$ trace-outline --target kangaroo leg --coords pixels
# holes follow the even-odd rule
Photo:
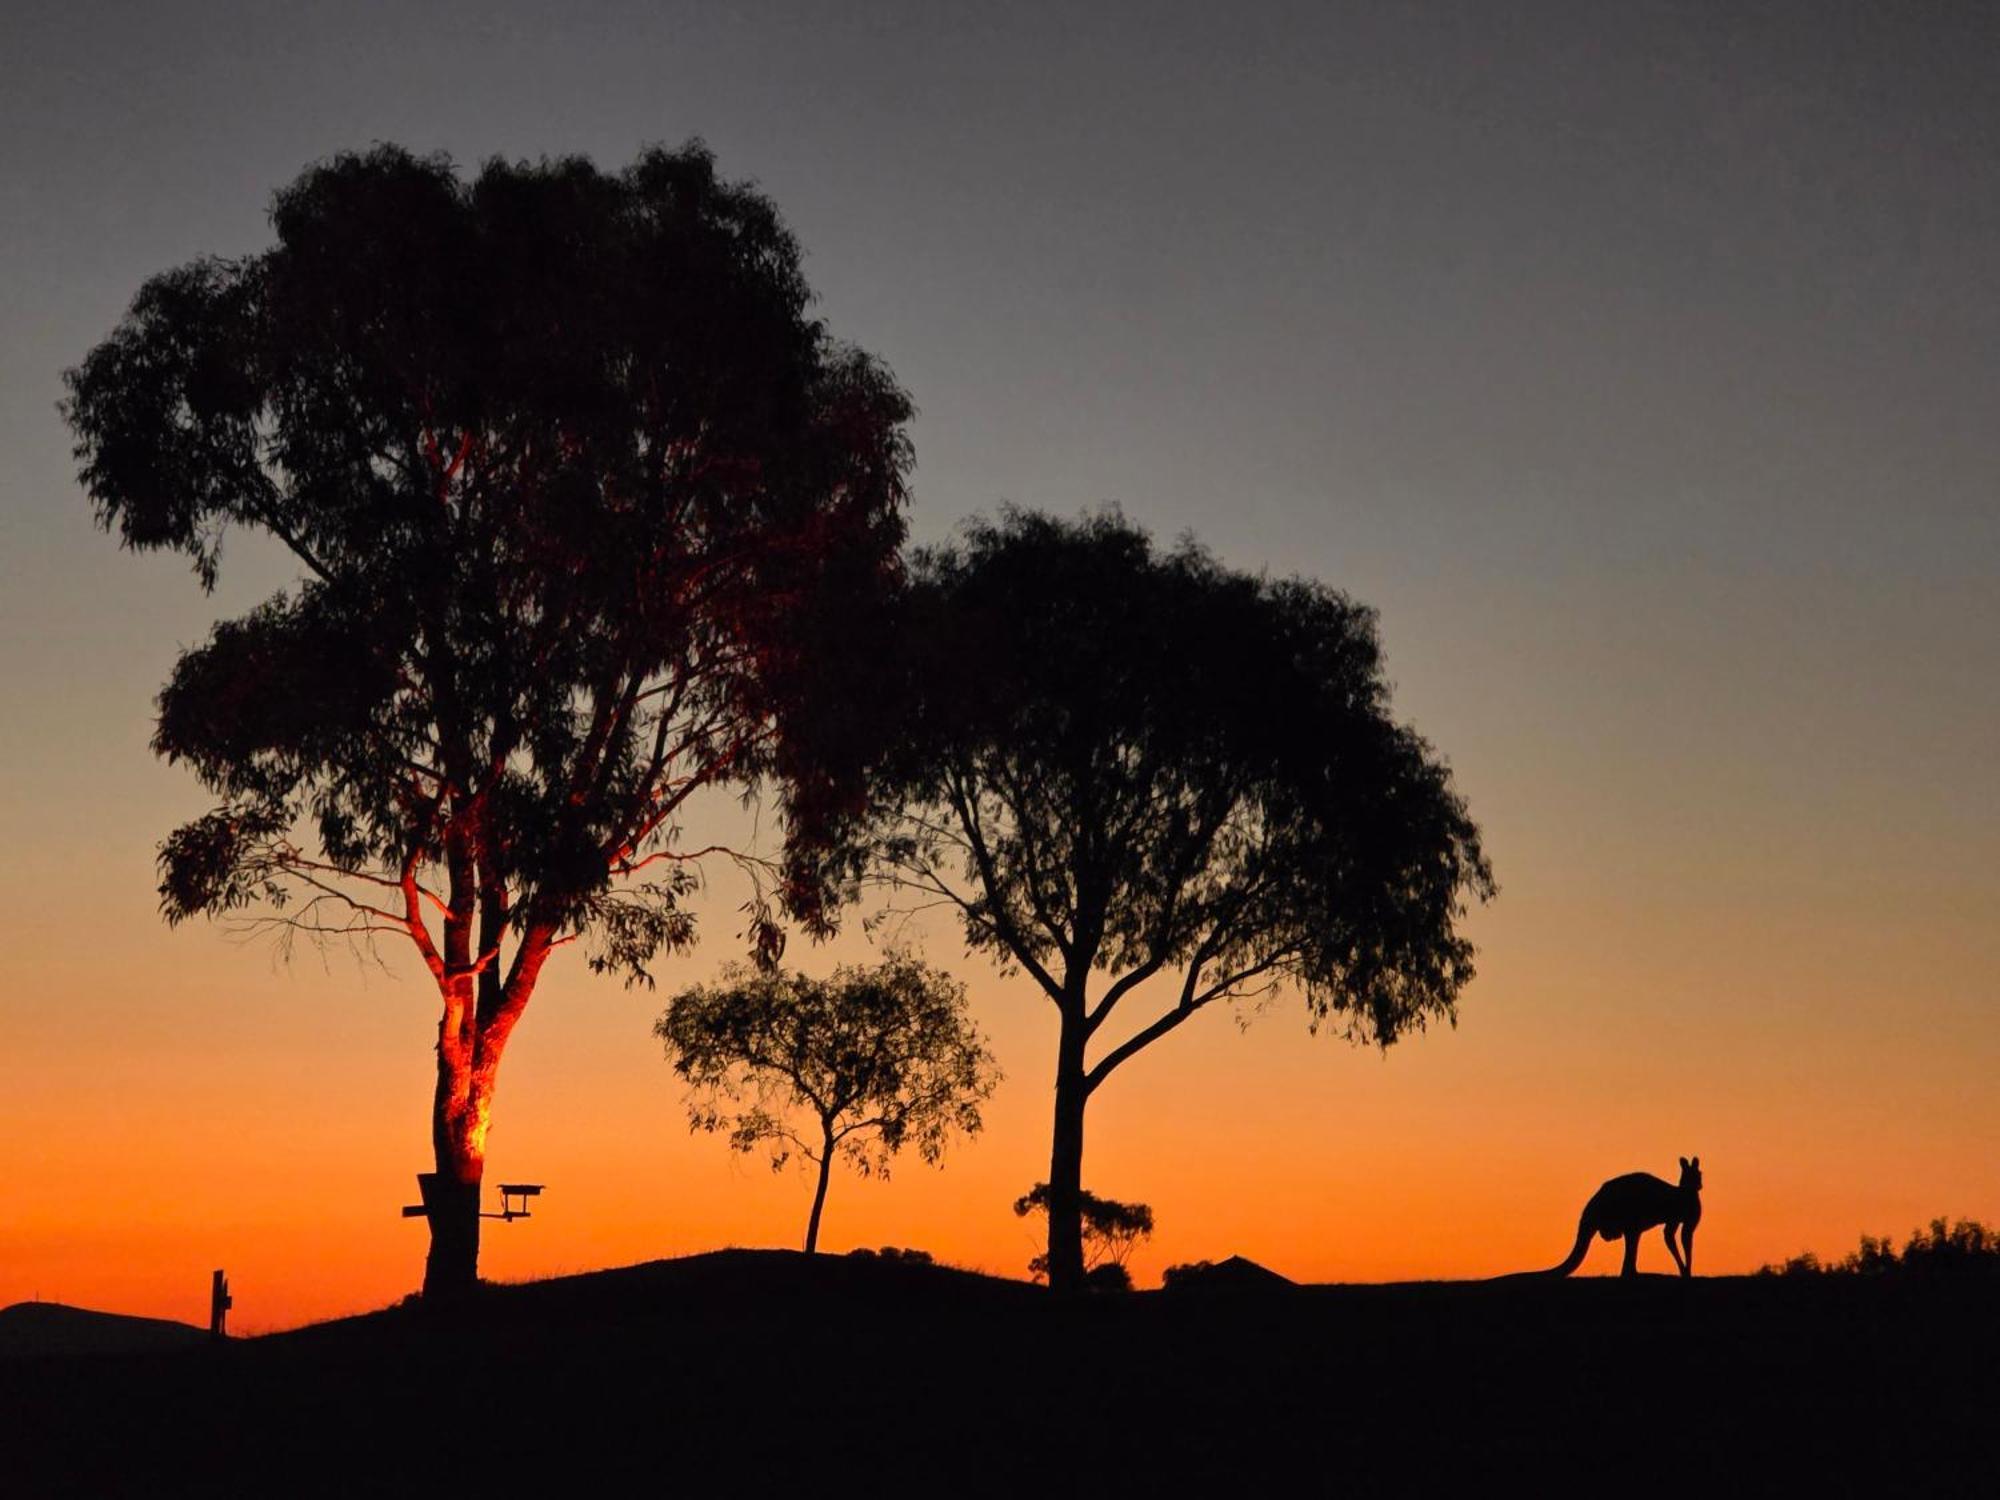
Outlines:
[[[1663,1238],[1675,1264],[1683,1276],[1689,1273],[1676,1240],[1676,1230],[1678,1226],[1670,1222],[1663,1226]]]
[[[1684,1249],[1684,1257],[1682,1265],[1682,1275],[1692,1277],[1693,1245],[1695,1227],[1692,1223],[1682,1226],[1682,1242]]]
[[[1629,1278],[1637,1275],[1637,1259],[1640,1237],[1638,1230],[1625,1234],[1625,1250],[1621,1272],[1621,1276]]]

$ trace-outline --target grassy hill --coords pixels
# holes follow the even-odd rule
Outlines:
[[[123,1354],[192,1348],[206,1340],[205,1331],[183,1323],[102,1312],[55,1303],[31,1302],[0,1308],[0,1360],[49,1356]]]
[[[1993,1474],[2000,1371],[1991,1351],[2000,1303],[1992,1288],[1741,1279],[1408,1284],[1096,1296],[1068,1306],[1032,1286],[902,1262],[735,1251],[490,1290],[465,1311],[441,1316],[415,1305],[192,1352],[0,1363],[0,1451],[26,1493],[415,1493],[445,1483],[482,1492],[851,1493],[1261,1493],[1289,1469],[1306,1477],[1288,1491],[1337,1494],[1497,1483],[1532,1494],[1750,1488],[1883,1493],[1963,1468]]]

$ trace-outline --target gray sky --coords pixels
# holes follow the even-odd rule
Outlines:
[[[104,589],[118,591],[130,626],[207,619],[170,567],[121,565],[83,519],[53,404],[59,373],[107,330],[144,276],[195,255],[261,247],[270,193],[315,157],[385,139],[460,157],[581,151],[615,166],[642,144],[706,136],[727,172],[760,181],[799,233],[832,327],[885,357],[918,399],[918,535],[1006,499],[1067,510],[1111,500],[1165,535],[1191,526],[1233,562],[1320,574],[1379,605],[1412,712],[1463,762],[1469,732],[1540,758],[1552,722],[1598,723],[1632,743],[1707,733],[1732,756],[1779,752],[1754,723],[1774,690],[1813,700],[1771,731],[1813,760],[1831,732],[1876,741],[1946,724],[1963,771],[1994,724],[1992,586],[2000,571],[2000,305],[1990,281],[2000,257],[2000,12],[1978,5],[603,5],[102,5],[12,5],[0,65],[0,482],[12,671],[71,670],[47,635],[103,631]]]

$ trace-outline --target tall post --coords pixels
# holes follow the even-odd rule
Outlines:
[[[226,1338],[226,1315],[234,1303],[229,1291],[229,1283],[224,1270],[217,1269],[212,1273],[210,1317],[210,1335],[217,1339]]]

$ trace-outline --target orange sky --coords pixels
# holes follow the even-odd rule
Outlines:
[[[380,1305],[418,1285],[425,1229],[398,1216],[426,1162],[434,992],[393,952],[387,974],[303,953],[289,966],[205,923],[169,932],[154,912],[156,843],[205,804],[190,778],[149,755],[152,699],[179,650],[285,581],[268,548],[232,538],[213,600],[171,559],[130,557],[92,527],[56,407],[60,373],[106,335],[147,274],[269,244],[268,197],[312,159],[385,139],[458,157],[581,151],[617,168],[644,143],[706,136],[726,176],[755,178],[798,233],[828,327],[886,359],[916,399],[915,538],[1008,500],[1067,513],[1113,501],[1164,542],[1191,527],[1230,565],[1318,576],[1379,608],[1396,704],[1453,763],[1502,887],[1472,926],[1482,956],[1459,1025],[1376,1054],[1308,1036],[1282,1003],[1243,1033],[1212,1012],[1138,1058],[1091,1105],[1087,1185],[1155,1207],[1159,1234],[1134,1262],[1141,1285],[1177,1260],[1244,1253],[1297,1278],[1472,1276],[1554,1263],[1601,1179],[1699,1153],[1708,1181],[1696,1263],[1722,1273],[1955,1214],[2000,1221],[2000,435],[2000,169],[1986,21],[1890,8],[1852,28],[1776,8],[1719,22],[1703,8],[1315,5],[914,7],[539,6],[135,7],[80,0],[11,17],[0,65],[0,839],[0,1305],[31,1296],[200,1320],[213,1267],[230,1271],[243,1330]],[[801,1236],[811,1187],[693,1136],[649,1025],[664,999],[589,977],[573,948],[557,954],[505,1060],[489,1174],[549,1184],[532,1221],[488,1227],[484,1269],[511,1278]],[[824,1243],[920,1245],[955,1263],[1018,1275],[1035,1247],[1009,1203],[1044,1172],[1054,1031],[1044,1003],[933,931],[927,955],[966,978],[1007,1073],[979,1142],[886,1182],[835,1180]],[[721,889],[701,949],[662,984],[704,978],[734,953],[735,895]]]
[[[1677,675],[1583,699],[1559,736],[1525,731],[1503,684],[1481,677],[1532,646],[1544,670],[1586,672],[1617,641],[1558,648],[1526,609],[1488,642],[1437,648],[1390,610],[1384,624],[1403,707],[1450,753],[1496,860],[1502,896],[1473,919],[1482,965],[1456,1028],[1417,1036],[1382,1055],[1306,1034],[1295,1006],[1279,1002],[1244,1030],[1217,1012],[1148,1050],[1093,1101],[1085,1177],[1097,1191],[1152,1203],[1160,1231],[1133,1263],[1142,1285],[1175,1261],[1244,1253],[1303,1280],[1476,1276],[1554,1262],[1566,1247],[1582,1201],[1601,1178],[1699,1152],[1708,1177],[1697,1264],[1736,1273],[1805,1248],[1844,1250],[1862,1231],[1900,1234],[1935,1213],[1992,1215],[2000,1189],[2000,1114],[1991,1085],[2000,1045],[1988,978],[2000,956],[1980,890],[1994,819],[1869,747],[1866,706],[1824,705],[1841,740],[1847,817],[1822,820],[1797,772],[1662,739]],[[416,1285],[425,1231],[396,1215],[425,1161],[433,992],[393,947],[385,970],[301,952],[290,964],[209,924],[169,931],[153,916],[152,843],[199,795],[144,751],[148,698],[173,645],[133,638],[91,646],[107,660],[105,733],[40,757],[43,795],[14,807],[14,852],[0,876],[11,958],[0,1010],[0,1137],[9,1143],[0,1231],[0,1304],[32,1296],[198,1320],[211,1267],[229,1268],[242,1329],[271,1328],[383,1303]],[[647,1029],[663,998],[553,963],[506,1060],[488,1174],[549,1184],[533,1221],[488,1227],[483,1269],[496,1278],[544,1275],[728,1245],[791,1245],[802,1231],[810,1184],[687,1131],[679,1092]],[[1036,1246],[1008,1204],[1044,1171],[1053,1031],[1044,1001],[929,929],[927,952],[965,977],[1007,1074],[982,1137],[932,1172],[913,1160],[888,1183],[835,1179],[826,1246],[917,1244],[954,1263],[1017,1275]],[[170,563],[122,557],[105,546],[102,573],[160,587],[184,622],[207,618]],[[735,951],[734,892],[713,892],[706,945],[662,982],[703,977]],[[1713,689],[1752,717],[1784,711],[1722,674]],[[811,968],[860,953],[857,936],[793,958]],[[1587,1270],[1615,1270],[1616,1249],[1600,1246]]]

